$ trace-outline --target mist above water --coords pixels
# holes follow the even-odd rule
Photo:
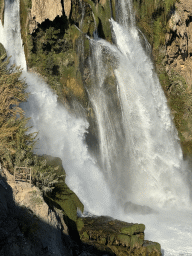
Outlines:
[[[22,66],[24,71],[22,75],[28,85],[28,90],[31,94],[27,103],[23,104],[27,117],[31,117],[30,123],[33,127],[31,131],[39,131],[36,153],[61,157],[67,176],[66,182],[79,197],[85,206],[86,210],[99,215],[109,215],[126,221],[144,223],[147,227],[145,237],[161,244],[165,255],[169,256],[184,255],[192,255],[192,225],[189,192],[186,180],[187,171],[185,167],[179,142],[165,98],[157,77],[153,69],[153,65],[142,45],[135,23],[130,1],[119,2],[119,16],[118,23],[111,20],[113,35],[114,45],[100,39],[91,41],[92,54],[90,58],[90,65],[92,69],[92,77],[96,85],[89,90],[90,97],[98,124],[98,137],[101,155],[97,159],[90,155],[84,138],[89,125],[86,119],[76,117],[58,103],[57,97],[43,80],[36,74],[27,72],[25,59],[20,32],[19,15],[19,1],[5,1],[4,28],[0,22],[0,41],[6,48],[8,55],[12,55],[12,62]],[[159,214],[142,215],[142,212],[124,214],[124,204],[128,201],[142,205],[147,205],[157,209]],[[111,90],[106,78],[109,74],[107,63],[105,56],[109,57],[111,62],[115,62],[110,67],[117,87]],[[112,91],[115,95],[111,99]]]

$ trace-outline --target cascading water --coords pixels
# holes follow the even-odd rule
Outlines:
[[[81,118],[76,118],[57,102],[57,97],[48,87],[42,79],[33,73],[26,72],[26,65],[20,33],[19,14],[19,0],[5,0],[4,28],[0,22],[0,41],[6,48],[8,55],[12,55],[12,61],[21,66],[24,70],[22,77],[25,77],[28,86],[28,90],[31,94],[28,101],[24,106],[27,116],[31,117],[32,132],[39,131],[39,142],[36,151],[40,154],[48,154],[60,157],[67,174],[67,183],[81,199],[88,211],[99,215],[104,214],[127,221],[145,223],[147,228],[145,233],[146,239],[150,239],[161,243],[165,256],[192,255],[192,231],[191,210],[187,209],[189,205],[189,190],[185,181],[184,165],[176,131],[174,127],[166,104],[166,100],[153,69],[152,63],[150,59],[142,48],[132,12],[131,2],[123,0],[118,3],[119,16],[118,23],[112,20],[111,21],[115,45],[110,44],[103,40],[91,40],[91,47],[95,49],[92,53],[92,59],[90,63],[95,71],[92,75],[93,79],[98,79],[95,87],[89,90],[90,98],[97,118],[100,142],[100,151],[102,155],[99,162],[106,170],[101,171],[94,160],[89,154],[84,138],[88,125],[87,121]],[[118,88],[111,91],[118,94],[120,106],[118,110],[112,111],[114,100],[110,100],[107,79],[107,65],[102,56],[104,50],[115,62],[113,69]],[[158,208],[159,214],[153,214],[149,216],[124,214],[121,206],[127,201],[143,204],[152,205]],[[165,210],[165,207],[183,208],[185,210]],[[120,198],[121,203],[117,204]]]
[[[147,55],[141,44],[138,32],[134,24],[133,17],[129,19],[126,17],[121,25],[111,19],[114,40],[116,43],[116,47],[103,40],[91,40],[92,53],[90,70],[94,70],[92,75],[93,79],[93,86],[90,92],[90,97],[98,122],[99,130],[100,146],[103,168],[109,175],[116,178],[115,186],[117,191],[119,187],[123,193],[118,194],[118,201],[122,200],[122,194],[125,201],[130,200],[136,203],[145,204],[157,207],[181,207],[189,205],[189,189],[185,185],[186,174],[183,164],[183,158],[176,130],[173,124],[164,94],[159,83],[157,76],[153,70],[153,65],[150,59]],[[104,54],[102,51],[108,51],[107,55],[111,55],[119,62],[114,72],[118,86],[118,93],[122,111],[122,121],[119,114],[115,119],[116,108],[114,110],[114,104],[108,105],[111,100],[106,93],[108,85],[104,83],[107,76]],[[118,132],[122,134],[121,138],[118,137]],[[124,0],[123,5],[120,9],[124,9]],[[110,185],[114,192],[114,187]]]
[[[12,56],[11,62],[21,66],[24,70],[22,76],[28,85],[27,91],[30,95],[27,103],[23,103],[23,107],[25,110],[27,117],[31,117],[29,126],[34,126],[30,132],[39,131],[39,141],[37,145],[36,153],[41,154],[47,154],[60,157],[62,160],[65,171],[71,175],[67,175],[66,181],[68,184],[80,198],[84,204],[86,210],[96,214],[110,214],[113,208],[108,187],[106,183],[103,175],[95,164],[95,160],[89,155],[87,147],[84,142],[84,138],[88,125],[87,121],[80,118],[76,118],[72,114],[68,113],[66,109],[57,102],[57,97],[42,79],[35,74],[26,71],[26,64],[20,32],[19,0],[5,0],[4,22],[5,26],[0,23],[0,41],[6,48],[8,55]],[[17,45],[13,45],[15,41]],[[103,209],[101,213],[99,212]]]
[[[122,109],[124,126],[127,142],[126,144],[129,157],[129,171],[131,176],[133,200],[144,203],[149,204],[149,200],[153,204],[162,207],[166,204],[170,206],[173,205],[181,206],[189,204],[189,190],[184,184],[184,176],[182,152],[178,140],[177,134],[170,116],[170,112],[167,106],[166,100],[156,75],[153,70],[153,65],[140,44],[138,33],[135,27],[132,27],[128,30],[111,20],[117,46],[121,53],[119,66],[115,71],[119,89]]]
[[[119,198],[122,202],[123,196],[123,192],[121,188],[117,186],[117,183],[120,182],[120,176],[118,176],[122,171],[117,172],[119,169],[123,170],[124,166],[120,165],[125,163],[124,159],[124,155],[122,149],[124,145],[124,135],[122,127],[122,119],[120,105],[118,109],[119,104],[117,96],[116,88],[109,88],[107,81],[111,76],[107,69],[103,59],[104,54],[103,47],[94,40],[90,40],[92,52],[89,64],[92,78],[92,84],[88,91],[89,97],[92,104],[98,125],[99,137],[100,157],[98,160],[106,178],[110,184],[111,189],[114,194],[119,194]]]

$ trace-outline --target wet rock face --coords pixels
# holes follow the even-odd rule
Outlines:
[[[81,241],[89,245],[93,245],[94,246],[101,251],[105,252],[109,255],[120,255],[124,256],[129,255],[152,255],[156,256],[161,255],[161,249],[159,244],[152,242],[148,241],[144,241],[144,236],[145,224],[138,224],[128,223],[110,218],[111,217],[102,216],[100,217],[93,217],[79,218],[77,222],[77,227],[80,237]]]

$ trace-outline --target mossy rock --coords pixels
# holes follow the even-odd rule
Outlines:
[[[49,155],[37,156],[39,155],[34,155],[34,165],[33,172],[32,176],[33,180],[39,188],[43,191],[45,199],[50,206],[58,208],[63,210],[64,215],[71,221],[75,223],[77,220],[77,210],[78,208],[83,212],[85,208],[75,193],[66,185],[65,180],[66,175],[62,165],[62,160],[57,157],[53,157]]]
[[[51,197],[56,203],[58,203],[63,210],[65,215],[67,215],[69,219],[75,222],[77,221],[77,209],[79,208],[82,212],[84,211],[84,207],[83,205],[75,193],[71,190],[70,191],[69,187],[63,182],[56,185]]]
[[[125,246],[130,247],[131,241],[131,237],[127,235],[122,234],[118,234],[117,236],[117,240],[121,245]]]
[[[143,224],[132,224],[131,226],[131,224],[127,226],[122,228],[120,231],[122,234],[132,235],[136,233],[144,232],[145,228],[145,225]]]
[[[3,61],[7,56],[7,55],[6,51],[4,47],[0,42],[0,60]]]
[[[3,25],[4,23],[4,0],[0,0],[0,19],[2,23]]]
[[[144,231],[145,227],[143,224],[139,224],[127,223],[122,221],[116,220],[106,216],[102,216],[98,217],[94,217],[78,218],[77,223],[77,228],[81,241],[87,243],[85,244],[93,245],[99,250],[106,251],[110,248],[112,254],[120,256],[137,255],[144,255],[142,256],[151,255],[157,256],[161,255],[161,249],[159,244],[147,241],[146,243],[144,240]],[[145,246],[142,245],[145,244]]]
[[[80,232],[84,226],[84,223],[82,219],[80,218],[78,218],[76,222],[78,232]]]
[[[80,237],[83,241],[84,239],[84,241],[89,240],[89,234],[88,236],[87,232],[83,232]]]
[[[111,35],[110,24],[109,20],[111,17],[111,15],[113,13],[114,16],[114,9],[111,13],[111,7],[114,8],[114,1],[112,5],[111,4],[110,0],[106,0],[100,1],[100,3],[95,4],[93,1],[89,0],[84,0],[85,3],[88,3],[92,10],[94,14],[95,22],[96,20],[96,25],[99,35],[99,37],[106,39],[106,40],[111,42]],[[86,29],[85,29],[88,25],[89,21],[89,19],[87,19],[85,25],[84,24],[84,30],[88,30]]]
[[[161,247],[159,243],[155,242],[153,242],[146,240],[143,245],[143,247],[147,248],[146,249],[147,255],[152,256],[160,256],[161,254]]]

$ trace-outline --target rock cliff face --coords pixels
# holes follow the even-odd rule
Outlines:
[[[69,18],[71,10],[71,0],[46,0],[47,1],[41,0],[31,0],[31,10],[29,13],[29,32],[32,33],[38,28],[38,24],[39,25],[46,20],[48,20],[53,21],[56,17],[60,17],[64,15],[66,15],[67,18]]]
[[[20,11],[21,17],[21,31],[28,67],[33,69],[45,77],[48,81],[50,85],[56,92],[63,103],[71,103],[74,98],[78,101],[86,108],[88,99],[84,84],[87,76],[82,68],[86,63],[90,50],[89,45],[89,41],[85,35],[93,36],[93,32],[97,29],[99,36],[111,41],[111,36],[109,20],[111,15],[115,16],[115,1],[108,0],[99,2],[94,2],[90,0],[77,1],[77,0],[54,1],[50,0],[21,0]]]
[[[166,53],[165,60],[166,71],[170,77],[180,75],[184,79],[179,81],[174,81],[170,86],[168,91],[168,95],[170,99],[174,96],[176,96],[175,103],[173,99],[172,101],[176,104],[180,105],[180,110],[175,108],[173,113],[176,117],[176,121],[177,127],[179,131],[182,144],[184,149],[184,153],[191,152],[192,130],[191,106],[192,102],[192,0],[181,0],[175,4],[175,8],[170,17],[168,24],[167,32],[165,36]],[[179,102],[176,102],[178,98]]]
[[[168,23],[168,27],[169,31],[166,34],[166,49],[167,65],[166,67],[167,71],[174,69],[184,77],[189,89],[190,87],[191,89],[192,81],[192,35],[192,0],[185,1],[187,0],[181,0],[180,2],[176,3],[174,11]]]

